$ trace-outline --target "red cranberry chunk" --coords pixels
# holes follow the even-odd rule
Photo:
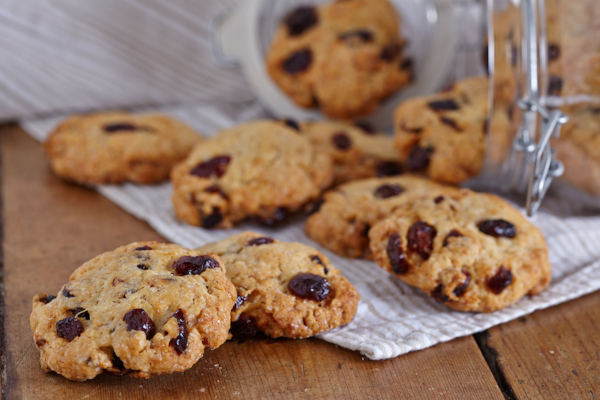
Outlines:
[[[204,190],[205,192],[210,193],[218,194],[223,198],[227,200],[229,199],[228,195],[222,191],[220,187],[217,185],[211,185]]]
[[[487,286],[490,291],[497,295],[501,293],[506,287],[512,283],[513,278],[511,270],[507,269],[503,266],[500,266],[498,272],[492,277],[487,280]]]
[[[91,319],[90,318],[90,315],[88,311],[80,307],[76,307],[78,308],[70,309],[69,311],[72,315],[74,317],[79,318],[83,318],[87,320]]]
[[[384,199],[396,196],[404,192],[404,188],[399,185],[393,184],[385,184],[379,187],[374,191],[374,196],[378,198]]]
[[[398,162],[392,161],[381,161],[376,164],[376,173],[377,177],[394,176],[402,174],[403,172],[402,166]]]
[[[332,139],[333,143],[338,149],[342,150],[346,150],[350,148],[352,144],[352,142],[350,138],[347,134],[343,132],[340,132],[333,135]]]
[[[441,196],[437,196],[434,200],[435,204],[438,204],[442,202],[445,198],[444,196],[440,195]]]
[[[401,243],[401,239],[398,233],[393,233],[390,237],[388,242],[387,249],[387,254],[390,261],[393,272],[397,274],[404,274],[409,270],[410,266],[409,262],[406,259],[402,247]]]
[[[177,275],[198,275],[204,272],[205,270],[219,267],[219,263],[214,259],[208,256],[183,256],[173,263],[172,267],[174,268]]]
[[[141,251],[148,250],[152,250],[152,248],[148,246],[141,246],[143,247],[138,247],[133,251]]]
[[[301,129],[299,125],[295,120],[287,118],[287,119],[284,120],[285,125],[297,131],[301,131]]]
[[[176,319],[178,323],[179,332],[177,336],[169,341],[169,345],[174,348],[178,355],[182,354],[187,348],[188,344],[188,333],[187,326],[184,313],[180,308],[171,317]]]
[[[463,269],[462,272],[465,276],[465,281],[461,284],[456,286],[453,292],[454,295],[458,297],[462,296],[466,291],[470,282],[470,273]]]
[[[303,6],[299,7],[293,11],[285,18],[284,22],[287,26],[289,36],[297,36],[302,34],[310,28],[318,23],[318,16],[316,11],[314,7],[310,6]]]
[[[155,332],[155,327],[154,323],[147,313],[143,309],[139,308],[137,309],[133,309],[126,313],[123,319],[126,322],[128,331],[134,330],[139,331],[144,331],[148,340],[154,336]]]
[[[54,300],[57,297],[53,295],[47,295],[44,297],[40,297],[40,302],[47,304]]]
[[[414,172],[421,172],[426,170],[429,165],[430,161],[430,157],[433,152],[433,148],[429,147],[423,148],[417,145],[411,151],[406,162],[406,166],[409,171]]]
[[[439,285],[435,287],[433,291],[429,295],[438,302],[440,303],[444,303],[448,301],[449,297],[443,293],[443,286],[444,285],[440,284]]]
[[[232,310],[233,311],[237,310],[240,307],[247,301],[247,296],[240,296],[238,295],[235,302],[233,307]]]
[[[562,90],[563,85],[563,81],[562,78],[556,75],[550,75],[549,80],[548,91],[548,95],[553,95],[558,96]]]
[[[553,61],[559,58],[560,56],[560,47],[556,44],[549,44],[548,47],[548,59],[549,61]]]
[[[142,264],[138,264],[137,267],[138,268],[142,270],[147,270],[150,268],[146,265]]]
[[[212,212],[211,214],[205,216],[201,216],[201,218],[202,226],[207,229],[211,229],[217,226],[223,219],[223,215],[221,211],[218,207],[213,207]]]
[[[130,123],[112,123],[114,124],[110,124],[104,125],[104,131],[108,133],[113,133],[125,131],[136,131],[137,129],[138,128],[134,125]]]
[[[219,178],[223,176],[226,170],[227,165],[231,162],[231,156],[227,155],[220,155],[222,156],[217,156],[207,161],[202,162],[195,167],[190,171],[190,174],[196,176],[204,178],[208,178],[214,175]]]
[[[252,239],[248,241],[247,246],[259,246],[261,245],[274,243],[274,239],[269,237],[260,237],[258,238]]]
[[[500,237],[514,238],[516,235],[516,230],[515,226],[511,223],[502,219],[495,220],[487,220],[481,221],[478,225],[479,230],[483,233],[497,238]]]
[[[329,296],[331,289],[331,285],[327,279],[318,275],[307,273],[299,273],[291,279],[288,285],[288,290],[294,295],[301,298],[316,301],[321,301],[325,299]]]
[[[432,110],[437,111],[444,111],[459,110],[460,106],[454,100],[450,99],[445,99],[447,100],[443,100],[433,101],[427,104]]]
[[[362,130],[365,134],[369,135],[373,135],[377,133],[376,129],[369,123],[364,121],[358,121],[360,122],[355,122],[354,125]]]
[[[284,62],[282,66],[284,70],[290,74],[297,74],[305,71],[309,68],[312,63],[312,51],[309,49],[303,49],[291,54]]]
[[[65,288],[62,291],[63,296],[69,298],[71,298],[76,297],[72,294],[71,294],[69,290]]]
[[[276,208],[270,216],[261,216],[257,215],[252,217],[254,221],[262,225],[269,226],[275,226],[286,218],[287,214],[286,210],[282,208]]]
[[[82,334],[84,330],[82,323],[76,318],[72,317],[68,317],[56,322],[56,327],[57,333],[59,337],[67,339],[69,341],[71,341]]]
[[[323,266],[324,265],[321,259],[318,255],[313,255],[310,257],[311,261],[312,261],[318,264]]]
[[[400,54],[402,48],[398,43],[394,43],[389,45],[388,45],[383,48],[380,54],[380,58],[385,61],[390,62],[394,61]]]
[[[373,35],[370,31],[359,29],[357,30],[351,31],[343,33],[344,34],[339,35],[339,39],[344,41],[354,39],[352,38],[357,38],[361,41],[367,43],[372,41],[373,39]]]
[[[445,247],[449,244],[448,243],[449,238],[454,237],[463,237],[464,235],[460,233],[460,232],[456,230],[452,230],[446,237],[444,240],[443,245],[443,247]]]
[[[257,329],[251,319],[244,315],[241,315],[239,319],[231,323],[230,332],[234,339],[238,340],[240,343],[250,339],[257,334]]]
[[[463,131],[461,129],[455,120],[452,119],[447,117],[441,116],[440,119],[440,121],[444,124],[448,126],[454,130],[458,132],[459,132]]]
[[[423,259],[427,260],[430,256],[433,250],[433,241],[437,233],[435,228],[422,221],[417,221],[410,227],[408,234],[408,248],[412,251],[418,253]]]

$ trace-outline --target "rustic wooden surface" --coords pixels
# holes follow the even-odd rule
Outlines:
[[[4,330],[2,349],[2,394],[7,399],[83,398],[88,399],[122,398],[126,399],[149,398],[318,399],[333,398],[496,399],[509,398],[597,398],[600,394],[598,366],[600,355],[598,293],[568,303],[495,328],[484,334],[464,338],[385,361],[369,361],[358,354],[316,339],[302,340],[270,339],[262,337],[244,343],[228,342],[214,351],[208,351],[196,366],[184,373],[139,380],[101,375],[92,381],[77,383],[41,370],[29,326],[31,299],[36,292],[56,293],[77,266],[98,254],[132,241],[162,239],[150,227],[126,213],[94,191],[61,182],[51,174],[40,145],[13,125],[0,128],[2,167]]]

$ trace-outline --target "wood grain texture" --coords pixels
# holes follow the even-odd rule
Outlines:
[[[102,376],[84,383],[71,382],[53,373],[44,373],[40,367],[29,324],[32,296],[38,292],[56,293],[74,269],[96,255],[133,241],[162,239],[149,226],[126,213],[94,191],[61,182],[51,174],[40,145],[16,127],[1,129],[3,195],[5,299],[6,309],[6,399],[78,398],[93,399],[121,398],[125,399],[154,398],[312,399],[335,398],[498,399],[503,398],[494,379],[473,338],[467,337],[390,360],[376,362],[363,359],[359,354],[316,339],[296,340],[259,338],[243,343],[229,342],[214,351],[208,351],[196,366],[184,373],[155,377],[148,380]]]
[[[486,345],[495,354],[499,370],[516,399],[600,399],[600,291],[578,299],[550,308],[493,328],[489,330]]]

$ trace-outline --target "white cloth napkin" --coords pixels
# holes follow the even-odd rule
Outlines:
[[[356,316],[350,325],[319,335],[319,338],[346,348],[359,351],[368,358],[376,360],[390,358],[458,337],[472,334],[543,308],[552,306],[600,289],[600,217],[566,217],[572,204],[551,198],[546,199],[544,207],[532,220],[542,231],[548,243],[552,268],[552,282],[546,291],[532,297],[526,297],[511,307],[489,314],[466,313],[455,311],[437,303],[419,290],[406,285],[370,261],[344,259],[313,243],[303,232],[304,222],[300,219],[281,228],[269,229],[250,223],[245,223],[231,230],[206,230],[184,224],[175,218],[171,204],[171,184],[140,186],[131,184],[98,186],[98,191],[131,214],[147,222],[168,240],[185,247],[192,248],[247,230],[252,230],[285,241],[297,241],[313,246],[325,253],[359,291],[361,298]],[[166,108],[162,110],[184,121],[206,135],[212,135],[221,129],[242,121],[263,116],[265,112],[255,102],[243,106],[227,108],[227,112],[213,107],[201,106],[182,108]],[[22,121],[21,127],[42,142],[61,118]]]

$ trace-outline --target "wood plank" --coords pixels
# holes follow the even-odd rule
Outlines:
[[[600,399],[600,306],[600,291],[580,298],[545,310],[538,311],[530,315],[489,330],[486,345],[496,359],[499,374],[511,392],[513,397],[519,399]]]
[[[358,354],[316,339],[297,340],[258,338],[244,343],[228,342],[215,351],[208,351],[196,366],[184,373],[155,377],[148,380],[102,376],[84,383],[71,382],[53,373],[43,373],[38,362],[38,352],[33,343],[29,322],[31,299],[38,291],[56,293],[75,267],[98,254],[135,240],[162,240],[150,227],[126,213],[94,191],[61,182],[51,174],[39,144],[14,126],[1,130],[4,228],[4,272],[6,315],[6,353],[9,361],[5,366],[6,399],[74,398],[101,399],[120,397],[127,399],[150,398],[222,398],[245,399],[396,398],[503,399],[499,389],[473,338],[467,337],[390,360],[375,362],[364,359]]]

